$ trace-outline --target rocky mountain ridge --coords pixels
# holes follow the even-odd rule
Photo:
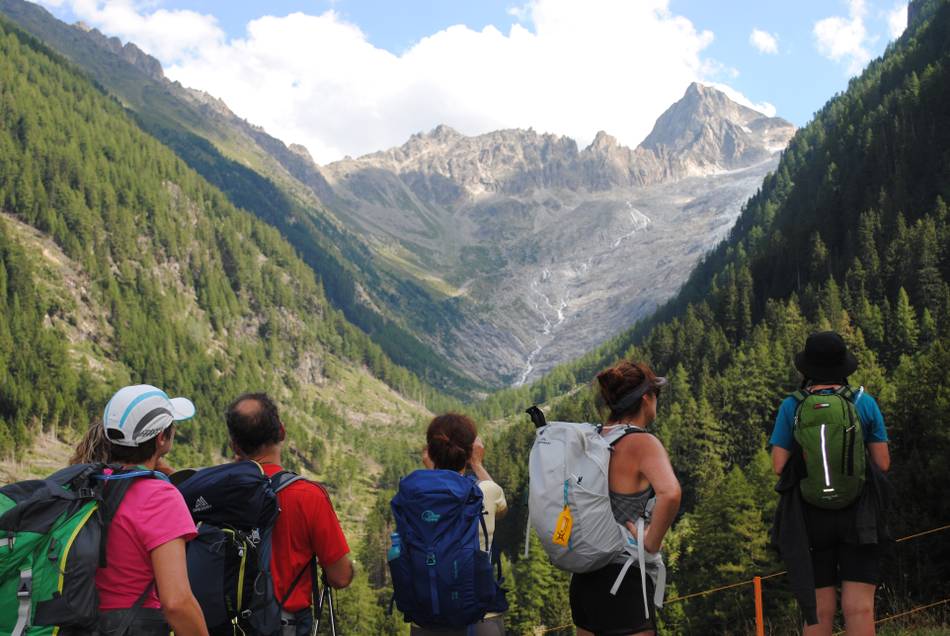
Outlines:
[[[794,132],[794,126],[783,119],[768,116],[736,103],[717,89],[693,82],[683,97],[660,116],[649,136],[635,149],[624,146],[605,131],[599,131],[591,144],[582,149],[570,137],[519,129],[499,130],[476,136],[466,136],[444,124],[429,132],[414,134],[403,146],[329,164],[322,168],[332,182],[343,182],[350,174],[372,168],[406,176],[416,186],[420,177],[429,182],[445,178],[458,187],[457,196],[477,196],[493,193],[519,194],[538,188],[584,189],[593,192],[619,187],[640,187],[746,167],[766,160],[783,148]],[[429,193],[452,196],[450,191],[432,189]]]
[[[469,137],[445,125],[414,135],[402,146],[320,167],[333,193],[335,214],[374,244],[376,251],[407,272],[424,272],[454,299],[466,299],[481,322],[455,334],[453,350],[441,349],[483,377],[516,383],[528,381],[558,363],[581,354],[642,317],[676,291],[697,259],[726,235],[745,200],[754,192],[796,130],[790,123],[737,104],[715,88],[692,83],[679,101],[659,117],[651,134],[636,148],[626,147],[602,130],[585,149],[567,137],[527,130],[502,130]]]

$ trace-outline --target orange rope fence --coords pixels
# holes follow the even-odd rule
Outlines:
[[[665,605],[683,601],[693,598],[704,596],[726,590],[754,584],[755,578],[724,585],[709,589],[670,598],[665,601]],[[914,613],[950,602],[950,598],[880,619],[875,623],[880,623],[896,619],[906,615]],[[900,538],[894,541],[898,543],[925,536],[950,529],[950,524],[934,528]],[[572,623],[561,626],[543,629],[538,633],[543,634],[560,631],[573,627]],[[762,581],[787,574],[787,570],[781,571],[758,577]],[[845,632],[837,632],[838,635]]]
[[[940,601],[917,607],[907,611],[891,615],[875,621],[875,624],[879,624],[900,618],[912,614],[944,604],[950,603],[950,596]],[[836,632],[835,631],[835,636],[845,634],[845,630],[841,630]]]

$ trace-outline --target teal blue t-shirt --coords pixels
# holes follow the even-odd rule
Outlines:
[[[866,392],[862,391],[855,403],[862,426],[865,443],[887,442],[888,438],[882,413],[875,399]],[[793,433],[794,418],[797,405],[795,398],[789,396],[781,403],[770,440],[770,444],[788,450],[792,450],[794,440]],[[831,394],[834,390],[829,389],[816,392],[820,394]]]

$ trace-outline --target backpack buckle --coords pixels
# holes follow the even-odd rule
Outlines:
[[[30,598],[32,594],[32,570],[28,570],[21,572],[20,580],[16,595],[20,600]]]
[[[250,609],[246,609],[239,613],[240,618],[245,619],[249,618],[251,616],[252,612]]]
[[[426,565],[431,567],[436,565],[436,559],[435,554],[430,552],[426,556]]]
[[[84,499],[95,498],[95,490],[92,488],[83,486],[85,487],[81,487],[77,490],[77,494],[79,498]]]

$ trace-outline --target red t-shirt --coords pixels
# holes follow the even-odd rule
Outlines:
[[[307,481],[298,481],[278,492],[278,502],[281,510],[273,531],[271,568],[277,600],[282,599],[296,576],[309,565],[315,555],[321,565],[331,565],[349,553],[349,547],[327,493],[322,487]],[[283,608],[289,612],[297,612],[311,605],[312,581],[308,571],[300,579]],[[274,464],[264,464],[263,469],[269,477],[281,471],[281,466]]]

